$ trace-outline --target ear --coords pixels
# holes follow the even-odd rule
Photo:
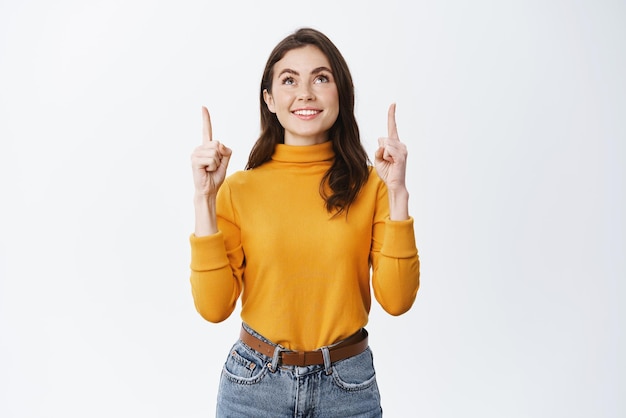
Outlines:
[[[276,113],[275,110],[274,101],[272,95],[266,90],[268,89],[264,89],[263,92],[263,97],[268,109],[271,113]]]

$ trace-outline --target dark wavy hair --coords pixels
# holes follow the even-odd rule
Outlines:
[[[276,144],[284,143],[284,129],[275,114],[269,111],[263,97],[263,91],[266,90],[271,93],[275,65],[288,51],[310,45],[316,46],[323,52],[329,61],[338,91],[339,107],[338,118],[328,132],[328,139],[332,141],[335,157],[332,165],[323,177],[320,186],[320,193],[326,203],[327,211],[336,215],[347,211],[358,195],[359,191],[366,182],[369,175],[369,160],[360,139],[359,129],[354,114],[354,87],[351,75],[345,60],[337,48],[326,35],[316,30],[309,28],[301,28],[281,41],[270,54],[263,73],[260,89],[260,107],[261,133],[250,153],[246,170],[255,168],[270,160]]]

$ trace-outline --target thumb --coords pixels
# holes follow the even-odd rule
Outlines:
[[[389,151],[388,151],[386,142],[388,138],[380,138],[378,139],[379,147],[376,153],[376,157],[379,158],[383,160],[389,160]]]
[[[232,149],[229,148],[224,145],[225,144],[220,143],[220,150],[219,148],[220,154],[224,157],[230,157],[232,153]]]
[[[222,157],[221,164],[222,165],[226,168],[227,168],[230,158],[232,154],[232,150],[221,143],[220,142],[219,151]]]
[[[378,161],[383,159],[384,153],[384,148],[381,146],[379,146],[376,151],[375,154],[375,160],[377,160]]]

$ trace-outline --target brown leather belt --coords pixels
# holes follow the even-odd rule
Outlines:
[[[329,348],[330,359],[331,363],[354,356],[361,353],[367,349],[368,345],[368,332],[364,329],[362,329],[345,340],[336,345]],[[282,365],[297,366],[324,365],[324,360],[323,355],[321,350],[313,351],[281,351],[280,356]],[[242,326],[240,337],[242,342],[258,352],[270,358],[274,356],[275,346],[264,341],[252,335]]]

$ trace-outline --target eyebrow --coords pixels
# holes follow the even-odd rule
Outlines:
[[[311,72],[311,74],[316,74],[324,71],[328,72],[332,74],[332,71],[328,68],[323,66],[315,68]],[[288,68],[287,68],[283,70],[278,74],[279,77],[284,74],[286,73],[291,74],[298,76],[300,75],[298,72],[292,69]]]

